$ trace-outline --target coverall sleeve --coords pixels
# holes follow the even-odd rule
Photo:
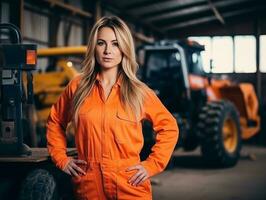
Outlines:
[[[72,100],[73,95],[76,87],[76,79],[78,78],[74,78],[73,80],[69,82],[65,89],[60,96],[57,102],[51,107],[50,114],[47,121],[46,125],[47,131],[46,130],[47,145],[48,151],[52,159],[52,160],[59,169],[63,169],[68,162],[69,160],[66,153],[67,148],[65,131],[67,126],[71,119],[72,115],[70,111]]]
[[[156,142],[152,148],[151,153],[146,160],[141,162],[141,163],[148,172],[150,177],[162,171],[166,166],[169,161],[178,139],[179,131],[176,120],[172,115],[165,107],[153,91],[149,90],[147,94],[146,98],[144,102],[144,118],[145,118],[152,122],[154,131],[156,132]]]

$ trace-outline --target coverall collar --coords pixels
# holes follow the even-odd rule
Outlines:
[[[121,85],[121,81],[122,77],[120,73],[119,72],[118,77],[114,85],[122,86]],[[100,77],[100,73],[98,73],[96,77],[97,82],[100,83],[101,81]]]

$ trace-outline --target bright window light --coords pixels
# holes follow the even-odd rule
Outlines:
[[[260,71],[262,72],[266,72],[266,35],[261,35],[260,38]]]
[[[210,67],[211,51],[211,38],[209,37],[189,37],[189,39],[193,40],[199,43],[205,47],[205,51],[202,51],[201,53],[203,64],[203,70],[208,73],[210,72]]]
[[[254,36],[235,36],[235,72],[246,73],[252,73],[256,72],[256,41]]]
[[[213,51],[213,67],[212,72],[217,73],[229,73],[233,72],[233,42],[232,37],[226,36],[222,37],[213,37],[212,47]]]

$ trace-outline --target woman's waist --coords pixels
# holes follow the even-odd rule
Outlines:
[[[99,159],[91,158],[80,158],[78,159],[84,160],[88,163],[84,166],[86,168],[83,170],[87,171],[93,169],[98,169],[112,171],[118,171],[126,168],[130,166],[135,165],[141,162],[139,157],[134,157],[130,158],[123,158],[119,159],[103,158]]]

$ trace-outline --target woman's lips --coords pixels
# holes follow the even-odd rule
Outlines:
[[[112,58],[103,58],[103,61],[107,62],[112,61]]]

